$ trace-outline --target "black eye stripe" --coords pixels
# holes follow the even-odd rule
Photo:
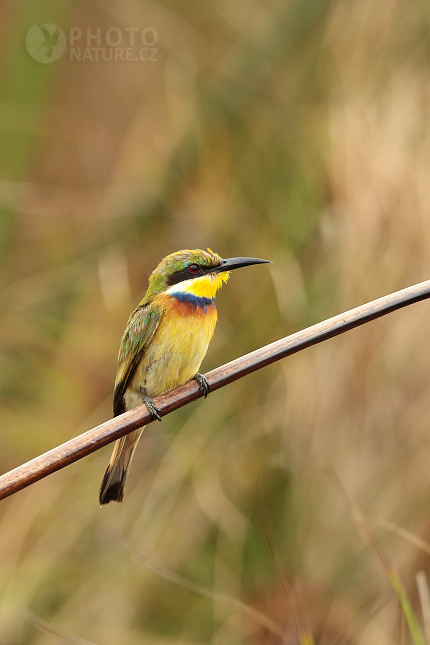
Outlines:
[[[182,281],[188,280],[194,277],[197,277],[211,271],[212,267],[200,266],[193,262],[192,264],[179,271],[177,271],[168,276],[166,281],[168,286],[171,286],[177,284]],[[195,264],[198,268],[198,271],[193,274],[190,270],[190,266]]]

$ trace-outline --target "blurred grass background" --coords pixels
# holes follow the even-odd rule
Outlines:
[[[146,289],[147,277],[162,257],[180,248],[211,247],[223,256],[248,255],[274,260],[271,267],[236,272],[218,297],[219,324],[203,367],[205,371],[296,330],[381,295],[430,277],[430,6],[427,0],[293,0],[188,2],[131,0],[87,3],[19,0],[2,3],[0,59],[0,285],[0,467],[3,472],[110,417],[118,344],[128,316]],[[123,505],[97,506],[98,487],[111,451],[108,447],[0,503],[0,644],[50,645],[62,642],[100,645],[245,644],[299,643],[289,599],[320,645],[398,645],[411,642],[386,576],[351,522],[344,501],[319,464],[328,458],[402,577],[420,618],[415,572],[430,572],[429,555],[380,525],[390,521],[430,541],[430,389],[429,304],[424,302],[306,351],[244,379],[147,427],[136,454]],[[69,50],[53,64],[37,64],[25,49],[25,36],[31,25],[46,23],[106,34],[107,29],[156,29],[156,61],[70,61]],[[157,565],[216,594],[224,594],[269,617],[279,625],[283,638],[233,606],[198,594],[158,575],[125,548],[125,543]]]

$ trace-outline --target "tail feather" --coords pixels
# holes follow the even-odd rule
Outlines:
[[[119,439],[115,442],[114,449],[110,461],[103,478],[100,489],[99,498],[100,505],[105,505],[112,501],[122,502],[126,480],[131,460],[135,451],[138,442],[144,428],[140,428]]]

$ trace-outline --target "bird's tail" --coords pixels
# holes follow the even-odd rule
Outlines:
[[[110,461],[103,478],[100,489],[99,498],[100,505],[105,505],[112,501],[122,502],[124,494],[124,489],[130,463],[140,437],[144,428],[140,428],[119,439],[115,442],[114,449]]]

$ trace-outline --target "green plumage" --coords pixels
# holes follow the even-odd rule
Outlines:
[[[148,289],[142,301],[130,317],[121,341],[114,393],[114,417],[144,402],[152,414],[160,418],[152,399],[193,378],[198,378],[199,385],[207,392],[209,385],[198,371],[215,328],[217,316],[212,300],[223,283],[228,280],[229,270],[267,261],[251,258],[231,258],[226,260],[209,250],[183,250],[165,257],[150,276]],[[99,498],[101,506],[113,501],[122,502],[128,469],[136,446],[143,429],[139,428],[116,441],[111,459],[102,481]],[[184,301],[176,291],[180,284],[186,285],[183,293],[204,301],[204,307]],[[187,291],[192,286],[193,292]]]
[[[117,416],[125,411],[124,402],[124,395],[127,385],[140,361],[145,348],[151,340],[156,330],[162,315],[162,307],[152,308],[152,304],[144,305],[141,304],[131,315],[121,341],[118,360],[118,366],[115,384],[114,397],[114,416]]]
[[[148,289],[140,305],[148,304],[156,295],[165,291],[168,277],[176,272],[183,270],[193,262],[203,267],[215,267],[221,264],[222,258],[217,254],[208,249],[207,252],[200,250],[185,250],[168,256],[162,260],[150,276]]]
[[[150,276],[148,289],[144,297],[136,309],[129,318],[126,329],[121,340],[114,394],[114,416],[117,416],[125,411],[124,401],[123,397],[129,383],[142,357],[143,352],[151,340],[158,326],[163,311],[160,306],[155,306],[153,302],[155,297],[166,290],[168,277],[176,272],[184,270],[189,264],[194,262],[200,266],[216,266],[220,264],[222,259],[219,255],[211,251],[191,250],[185,250],[165,257]]]

